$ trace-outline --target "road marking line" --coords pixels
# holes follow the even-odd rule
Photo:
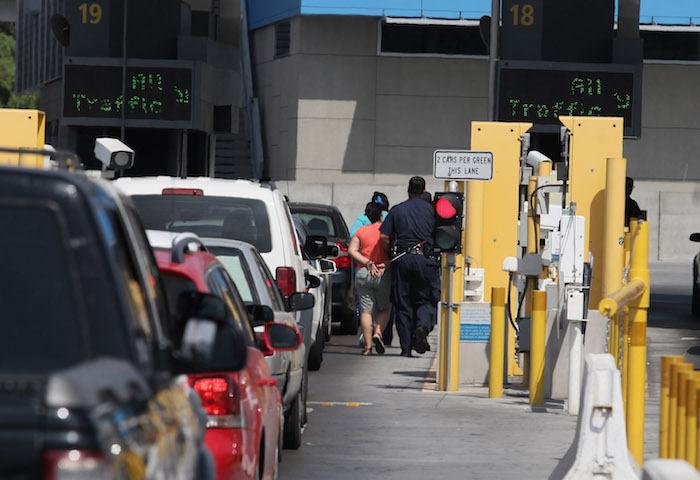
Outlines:
[[[307,401],[307,404],[310,404],[324,406],[343,406],[352,407],[367,406],[371,406],[374,404],[367,402],[325,402],[311,401]]]
[[[700,339],[699,337],[682,337],[682,340],[696,340]]]

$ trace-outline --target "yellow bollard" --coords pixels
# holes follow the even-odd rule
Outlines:
[[[625,254],[624,246],[619,241],[624,235],[624,226],[626,171],[626,158],[607,158],[606,165],[605,210],[603,230],[602,297],[603,299],[623,286],[623,277]],[[613,353],[617,365],[619,365],[619,329],[622,315],[615,315],[611,320],[611,330],[609,351]]]
[[[489,398],[502,398],[503,394],[504,341],[505,339],[505,288],[492,287],[491,306],[491,325],[489,355]]]
[[[679,373],[693,370],[693,365],[686,363],[675,363],[671,364],[669,378],[669,404],[668,427],[668,458],[673,459],[677,458],[677,441],[678,423],[677,425],[678,398]]]
[[[676,455],[675,459],[685,459],[686,423],[686,410],[687,392],[688,380],[692,379],[695,373],[692,371],[684,371],[679,373],[678,380],[677,413]]]
[[[629,365],[629,344],[630,340],[629,333],[629,309],[625,307],[619,315],[619,321],[618,325],[621,325],[623,330],[622,335],[623,339],[622,360],[622,370],[621,374],[622,378],[622,390],[625,412],[625,416],[627,416],[627,398],[629,383],[629,377],[628,373]]]
[[[631,253],[630,270],[630,283],[642,280],[646,286],[642,294],[629,304],[629,336],[630,340],[628,357],[629,365],[628,369],[627,428],[628,448],[640,466],[643,464],[646,370],[646,347],[647,309],[649,305],[649,282],[650,278],[648,266],[648,223],[643,221],[635,224],[631,228],[633,237],[636,235]]]
[[[693,372],[696,374],[687,381],[686,392],[686,416],[685,420],[686,424],[686,435],[685,446],[686,444],[684,459],[693,465],[696,463],[697,443],[697,394],[700,387],[700,372]]]
[[[441,295],[440,322],[440,334],[439,339],[440,345],[439,352],[438,391],[446,391],[448,379],[447,376],[448,369],[449,335],[450,309],[441,305],[449,303],[450,297],[450,293],[447,288],[442,288]],[[446,266],[446,256],[442,255],[441,263],[442,271],[441,285],[448,285],[448,280],[449,272]]]
[[[700,390],[699,388],[696,393],[697,397],[696,421],[696,450],[693,465],[697,470],[700,463]]]
[[[543,291],[533,291],[533,306],[531,322],[530,361],[530,378],[529,401],[530,405],[543,405],[544,401],[544,374],[545,352],[546,310],[546,293]]]
[[[659,442],[659,458],[669,458],[668,445],[669,411],[670,406],[669,401],[669,395],[671,368],[671,364],[682,364],[685,359],[681,356],[663,356],[661,360],[661,384],[660,407]]]

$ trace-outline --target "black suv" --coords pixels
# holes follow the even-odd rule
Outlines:
[[[197,395],[188,387],[183,373],[241,368],[245,361],[242,337],[226,323],[222,300],[207,294],[190,295],[179,298],[180,312],[169,312],[151,249],[129,203],[109,183],[79,174],[0,167],[0,248],[4,254],[0,266],[0,302],[3,320],[0,338],[0,479],[81,478],[213,478],[211,458],[203,443],[205,420]],[[226,354],[216,346],[222,337],[228,341]]]
[[[356,333],[359,327],[359,318],[354,289],[354,263],[348,253],[350,238],[348,227],[339,209],[334,206],[314,203],[288,202],[291,212],[303,220],[312,235],[326,236],[330,244],[338,245],[340,255],[336,258],[331,259],[336,263],[337,270],[332,276],[332,314],[334,321],[340,320],[341,330],[345,333],[352,334]]]

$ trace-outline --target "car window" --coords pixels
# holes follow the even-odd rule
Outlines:
[[[58,211],[44,206],[18,205],[0,205],[0,224],[6,234],[0,235],[0,248],[4,252],[0,267],[0,300],[3,320],[0,338],[0,372],[39,372],[63,368],[82,361],[86,356],[86,335],[81,325],[86,319],[80,308],[77,286],[74,278],[75,268],[69,257],[68,235],[64,220]]]
[[[304,222],[312,235],[316,235],[329,236],[333,237],[337,236],[335,225],[331,216],[319,213],[304,213],[300,212],[296,213]]]
[[[128,244],[127,236],[116,210],[104,209],[99,212],[103,226],[103,230],[107,236],[109,250],[115,263],[119,274],[125,287],[124,292],[131,314],[129,319],[131,328],[136,342],[136,352],[139,363],[143,365],[150,365],[152,360],[149,352],[150,350],[148,343],[152,341],[154,337],[151,321],[147,304],[148,293],[139,279],[137,263],[130,250]],[[108,226],[112,228],[104,228]]]
[[[253,333],[248,320],[247,309],[236,289],[235,285],[226,272],[222,267],[217,265],[208,270],[205,274],[206,281],[213,293],[221,297],[229,307],[234,321],[243,333],[249,345],[255,345]]]
[[[264,202],[256,199],[208,196],[182,195],[135,195],[131,197],[145,228],[178,232],[193,232],[201,237],[224,238],[239,240],[252,244],[262,252],[271,252],[272,246],[268,211]]]
[[[210,252],[215,255],[222,264],[233,281],[243,301],[247,304],[256,304],[260,302],[250,270],[247,263],[240,250],[231,248],[221,247],[206,247]]]
[[[263,275],[264,283],[273,302],[273,309],[277,311],[283,311],[285,310],[283,298],[278,286],[264,260],[258,252],[253,251],[253,256],[258,267]]]

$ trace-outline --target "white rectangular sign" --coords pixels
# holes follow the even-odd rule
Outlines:
[[[436,179],[455,180],[466,180],[489,181],[493,179],[493,153],[484,151],[450,150],[436,150],[434,153],[434,163],[433,174]]]

